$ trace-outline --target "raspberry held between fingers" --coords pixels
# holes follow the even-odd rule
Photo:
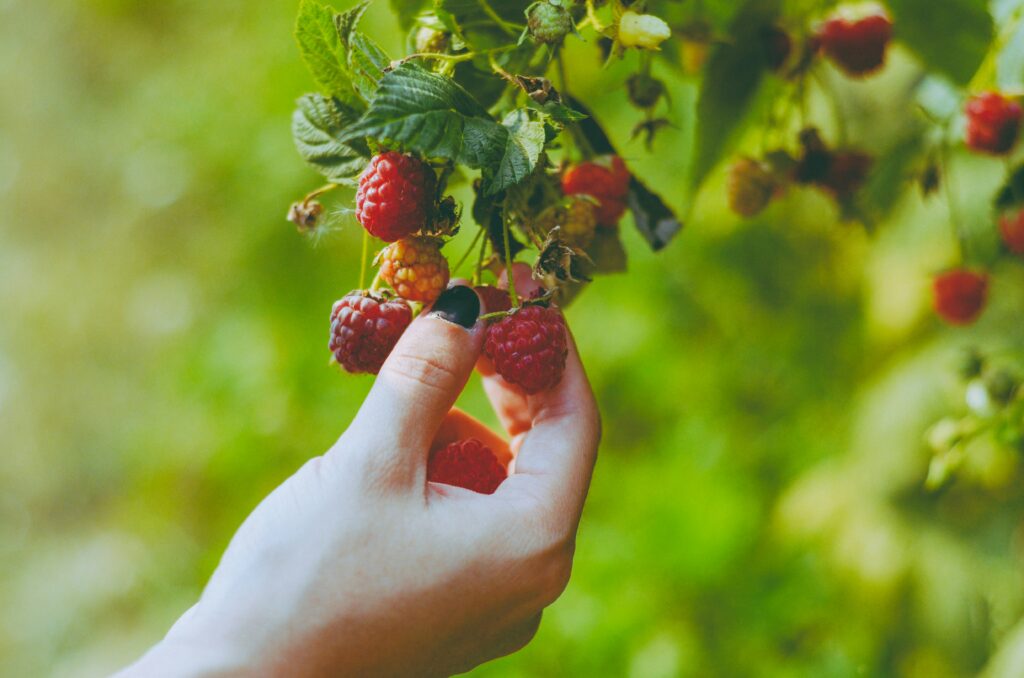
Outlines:
[[[492,494],[508,476],[507,471],[498,460],[494,452],[477,438],[470,438],[453,442],[433,452],[429,458],[427,468],[427,481],[456,486],[484,494]]]
[[[483,353],[492,361],[496,371],[508,382],[520,388],[527,394],[534,394],[551,388],[558,384],[564,371],[568,352],[565,322],[561,314],[557,309],[537,305],[527,305],[514,310],[507,316],[488,326]]]
[[[403,299],[390,299],[376,292],[355,290],[334,303],[331,315],[331,328],[329,346],[335,360],[347,371],[353,373],[377,373],[401,336],[412,320],[412,310]]]

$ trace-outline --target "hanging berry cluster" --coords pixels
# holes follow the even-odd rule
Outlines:
[[[761,131],[761,151],[734,156],[727,168],[727,203],[738,216],[754,218],[794,187],[816,189],[835,201],[842,219],[870,221],[863,197],[871,181],[893,180],[879,167],[886,164],[848,138],[845,113],[827,82],[835,75],[864,82],[885,71],[896,44],[920,61],[922,86],[938,81],[961,97],[960,115],[936,115],[926,108],[893,111],[893,115],[922,118],[935,132],[911,161],[925,195],[945,187],[959,258],[932,280],[935,312],[948,323],[966,326],[982,315],[989,295],[989,261],[973,252],[950,192],[949,157],[957,145],[1006,163],[1007,179],[997,198],[993,223],[1010,255],[1024,255],[1024,166],[1014,168],[1022,115],[1020,92],[995,75],[1006,43],[1022,36],[1010,21],[999,35],[985,8],[958,1],[937,19],[927,4],[905,0],[847,4],[746,0],[721,7],[692,3],[617,0],[393,1],[408,36],[406,55],[395,59],[358,28],[368,2],[340,13],[313,0],[302,0],[294,33],[319,90],[300,99],[292,123],[298,152],[330,182],[291,207],[288,218],[306,233],[318,233],[335,217],[317,199],[338,186],[356,187],[354,215],[366,232],[360,287],[334,304],[330,347],[336,361],[348,371],[374,373],[416,313],[436,299],[454,275],[473,279],[489,320],[487,350],[505,379],[530,393],[556,385],[565,357],[564,327],[557,306],[567,304],[594,275],[624,269],[625,257],[618,228],[625,214],[655,251],[666,245],[683,226],[673,210],[635,176],[587,105],[572,93],[562,54],[569,40],[591,48],[596,59],[628,65],[622,88],[639,115],[632,132],[652,150],[660,133],[676,122],[665,71],[697,80],[696,123],[689,172],[673,195],[690,208],[699,189],[755,123],[759,92],[776,83]],[[543,290],[529,299],[496,284],[496,274],[516,260],[528,260]],[[951,35],[965,34],[956,54],[938,48],[920,27],[948,20]],[[469,250],[449,260],[447,242],[470,222],[476,233]],[[812,93],[832,104],[832,121],[815,125],[807,103]],[[464,212],[448,191],[457,184],[470,185],[475,198]],[[371,260],[378,270],[368,287],[366,266]],[[371,257],[371,242],[383,243]]]

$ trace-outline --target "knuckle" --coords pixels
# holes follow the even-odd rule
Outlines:
[[[434,353],[420,354],[401,352],[392,355],[389,359],[388,373],[391,378],[409,385],[415,388],[424,388],[444,392],[450,392],[458,389],[460,379],[454,368],[443,356]]]

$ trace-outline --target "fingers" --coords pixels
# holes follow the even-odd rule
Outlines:
[[[431,452],[444,447],[453,442],[470,438],[476,438],[493,451],[499,462],[507,468],[512,460],[512,456],[507,442],[487,426],[470,415],[457,408],[453,408],[444,419],[436,435],[430,448]]]
[[[482,348],[483,328],[479,322],[480,300],[471,287],[456,286],[448,289],[439,297],[430,311],[420,316],[409,326],[382,367],[372,388],[345,436],[346,448],[357,454],[367,454],[366,465],[371,472],[398,484],[423,487],[427,452],[446,415],[465,386]]]
[[[533,498],[541,498],[544,508],[552,513],[549,517],[568,529],[575,530],[589,486],[599,444],[601,424],[596,402],[570,332],[566,368],[561,380],[553,389],[525,398],[531,426],[512,441],[513,450],[518,448],[513,467],[514,472],[497,491],[508,493],[522,492]]]

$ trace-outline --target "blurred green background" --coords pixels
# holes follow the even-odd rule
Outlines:
[[[340,435],[371,383],[327,366],[327,317],[333,300],[356,285],[360,231],[349,213],[314,247],[283,219],[289,203],[319,184],[291,147],[289,119],[295,97],[312,88],[291,36],[295,3],[104,0],[0,0],[0,567],[0,675],[100,676],[138,657],[195,600],[235,528],[267,492]],[[954,366],[959,347],[975,344],[1011,356],[1023,346],[1024,268],[1005,262],[996,270],[992,307],[973,329],[942,328],[928,310],[928,275],[952,261],[947,209],[909,189],[870,237],[859,226],[838,223],[832,203],[812,191],[794,191],[754,222],[740,222],[726,211],[721,167],[705,189],[684,232],[658,256],[624,223],[631,271],[599,280],[567,311],[604,410],[606,434],[579,540],[574,578],[527,650],[477,670],[479,676],[906,676],[1023,675],[1024,539],[1018,459],[994,447],[972,462],[969,476],[939,494],[921,489],[929,458],[921,437],[932,421],[963,406]],[[573,39],[569,49],[575,94],[591,104],[636,173],[681,209],[695,83],[658,66],[671,81],[673,123],[651,155],[627,135],[638,118],[618,86],[632,62],[601,70],[593,44]],[[897,49],[886,72],[868,85],[837,82],[853,135],[868,149],[885,149],[906,121],[884,103],[916,76],[912,58]],[[989,224],[986,201],[1006,169],[997,162],[958,155],[954,188],[973,223]],[[394,55],[403,39],[384,3],[376,3],[363,27]],[[464,407],[493,422],[475,379],[462,399]],[[471,232],[449,247],[461,254]]]

